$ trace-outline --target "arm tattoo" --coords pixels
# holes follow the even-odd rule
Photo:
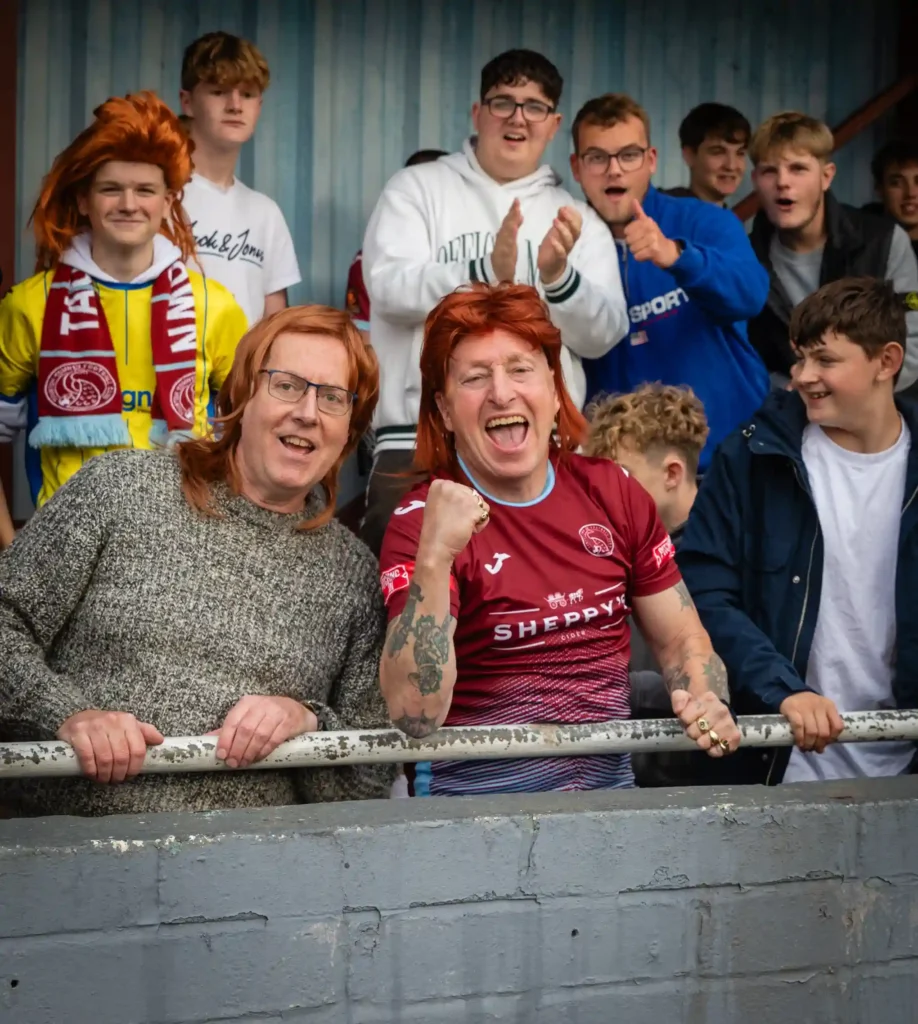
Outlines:
[[[409,586],[408,596],[403,611],[396,622],[389,638],[388,647],[388,653],[393,657],[397,657],[406,644],[411,634],[412,625],[418,602],[424,598],[420,587],[412,581]]]
[[[681,608],[694,608],[694,602],[685,583],[682,581],[675,585],[674,589],[680,598],[681,604]]]
[[[721,701],[729,702],[729,692],[727,671],[723,661],[718,655],[713,653],[705,662],[703,668],[704,675],[710,689]]]
[[[406,646],[410,638],[414,638],[413,656],[417,671],[409,673],[408,678],[417,688],[422,695],[429,695],[438,692],[442,683],[443,667],[449,659],[449,630],[454,617],[448,612],[442,624],[438,624],[433,615],[422,615],[415,620],[418,603],[425,600],[420,586],[411,581],[405,607],[391,631],[388,643],[388,654],[395,659]]]
[[[414,628],[415,641],[414,650],[414,659],[418,669],[418,673],[410,673],[408,678],[415,684],[422,695],[428,695],[439,691],[442,678],[442,667],[449,659],[449,645],[448,632],[451,616],[448,614],[442,625],[437,625],[434,616],[420,616]]]
[[[435,732],[437,727],[435,718],[429,718],[423,712],[418,716],[404,715],[397,719],[393,720],[393,724],[404,733],[414,739],[423,739]]]
[[[663,670],[663,680],[667,690],[671,694],[678,689],[688,690],[689,686],[691,682],[691,678],[685,670],[684,665],[668,667]]]

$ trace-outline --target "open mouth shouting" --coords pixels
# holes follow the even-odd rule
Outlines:
[[[528,420],[522,415],[514,414],[502,416],[491,417],[485,425],[485,431],[494,445],[504,451],[515,451],[524,445],[528,435],[529,425]]]
[[[303,457],[310,455],[315,449],[315,445],[310,439],[291,435],[287,435],[280,438],[281,442],[288,451],[295,455]]]
[[[627,194],[628,190],[625,186],[613,185],[606,188],[604,192],[607,197],[614,201],[618,201],[624,198]]]
[[[779,212],[783,212],[786,213],[791,211],[795,205],[795,201],[789,197],[779,197],[775,200],[775,204]]]

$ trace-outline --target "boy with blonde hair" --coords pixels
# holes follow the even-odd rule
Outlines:
[[[192,42],[186,49],[182,62],[180,99],[185,125],[194,144],[194,175],[186,187],[183,202],[194,232],[198,263],[203,272],[228,287],[242,307],[250,324],[287,306],[287,290],[301,280],[291,235],[280,208],[273,199],[244,185],[234,174],[241,147],[252,138],[261,112],[263,95],[270,82],[270,71],[262,54],[253,43],[224,32],[211,32]]]
[[[830,158],[835,145],[832,132],[823,122],[799,112],[783,112],[770,117],[755,132],[750,147],[754,181],[762,208],[755,220],[750,238],[757,257],[770,274],[770,290],[765,308],[749,324],[749,336],[777,385],[786,385],[795,360],[788,335],[792,309],[822,286],[845,277],[866,276],[889,280],[898,293],[918,290],[918,265],[907,234],[901,227],[837,201],[829,190],[837,170]],[[918,312],[909,315],[905,363],[896,389],[904,390],[918,378]]]
[[[633,393],[602,398],[588,409],[590,425],[585,451],[588,455],[613,459],[643,486],[655,501],[661,521],[675,541],[687,519],[698,489],[697,480],[698,465],[709,431],[702,403],[690,389],[656,384],[644,384]]]
[[[690,389],[653,383],[643,385],[631,393],[601,397],[587,409],[590,425],[584,451],[588,455],[613,459],[643,486],[654,500],[662,522],[678,551],[681,535],[698,490],[697,469],[709,432],[703,405]],[[671,702],[659,668],[643,637],[631,622],[631,659],[629,668],[631,712],[634,718],[672,717]],[[682,785],[706,780],[705,766],[692,754],[631,755],[636,782],[641,787]]]

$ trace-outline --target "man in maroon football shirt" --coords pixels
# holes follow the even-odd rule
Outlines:
[[[629,614],[633,612],[661,666],[674,709],[690,738],[716,758],[735,750],[741,738],[727,707],[726,673],[705,632],[673,559],[673,546],[646,491],[612,462],[575,455],[586,425],[564,388],[560,364],[561,339],[537,293],[529,287],[473,285],[444,299],[428,316],[421,362],[423,384],[415,463],[427,478],[407,494],[390,521],[382,549],[381,579],[391,625],[381,663],[381,684],[394,723],[411,736],[426,737],[442,724],[585,723],[629,718]],[[419,795],[609,788],[634,785],[627,754],[495,761],[439,762],[418,765],[414,790]]]

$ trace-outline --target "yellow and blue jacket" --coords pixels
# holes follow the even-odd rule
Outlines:
[[[9,440],[16,428],[31,430],[37,420],[37,384],[42,326],[53,270],[36,274],[14,287],[0,304],[0,440]],[[150,339],[152,282],[124,284],[93,279],[111,335],[122,393],[122,412],[135,448],[150,448],[151,402],[156,383]],[[195,433],[205,433],[214,397],[230,371],[237,345],[247,330],[247,318],[230,292],[222,285],[190,269],[188,273],[194,294],[198,338],[195,399]],[[102,448],[26,447],[26,470],[33,501],[40,506],[91,457],[102,452]]]

